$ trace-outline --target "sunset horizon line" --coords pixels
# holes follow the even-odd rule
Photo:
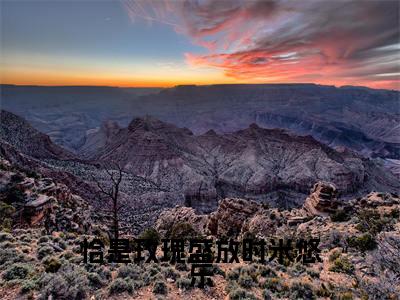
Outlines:
[[[272,82],[258,83],[248,83],[244,82],[240,83],[212,83],[208,84],[198,83],[188,83],[168,85],[162,86],[164,85],[114,85],[92,84],[30,84],[8,83],[1,83],[0,81],[0,86],[6,86],[29,87],[92,87],[115,88],[152,88],[167,89],[188,86],[196,86],[200,87],[213,86],[220,86],[224,85],[228,86],[251,85],[271,85],[269,86],[278,85],[310,85],[330,87],[341,88],[347,87],[360,88],[365,88],[375,90],[380,90],[395,91],[400,92],[400,86],[399,89],[391,88],[385,88],[373,87],[365,85],[358,85],[346,84],[342,85],[328,84],[313,82],[278,82],[270,83]]]

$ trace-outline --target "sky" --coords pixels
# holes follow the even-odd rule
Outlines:
[[[2,83],[41,85],[166,86],[184,84],[255,83],[285,83],[308,82],[340,86],[345,85],[361,85],[375,88],[400,89],[400,40],[399,1],[343,0],[322,1],[264,0],[199,0],[195,1],[131,0],[0,0],[1,15],[0,74]]]

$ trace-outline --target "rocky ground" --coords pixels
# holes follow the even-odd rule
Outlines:
[[[217,210],[210,214],[200,215],[192,208],[180,206],[163,211],[159,216],[154,229],[144,230],[139,237],[152,239],[182,237],[188,238],[201,236],[216,239],[230,237],[240,241],[244,238],[265,239],[277,238],[294,239],[315,237],[320,239],[319,249],[322,261],[306,265],[285,259],[282,264],[275,260],[264,263],[257,262],[259,257],[255,255],[254,263],[244,262],[241,258],[239,263],[214,264],[212,280],[204,290],[190,285],[190,264],[151,263],[118,264],[114,263],[96,264],[84,263],[80,243],[85,238],[91,239],[97,237],[107,242],[107,229],[101,226],[93,210],[65,186],[41,175],[15,168],[5,160],[1,160],[1,193],[0,274],[0,293],[3,299],[267,299],[398,299],[400,282],[400,225],[399,216],[400,200],[397,194],[373,192],[363,197],[344,202],[338,199],[335,186],[329,183],[320,182],[315,185],[302,207],[290,210],[271,208],[253,201],[227,198],[220,201]],[[53,197],[54,205],[31,226],[19,221],[17,212],[22,202],[27,203],[47,197]]]

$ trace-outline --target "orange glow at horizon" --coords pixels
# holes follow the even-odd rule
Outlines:
[[[172,87],[178,85],[189,85],[193,84],[206,85],[211,84],[234,83],[238,81],[226,78],[222,75],[214,74],[207,76],[203,74],[189,74],[185,77],[180,75],[170,74],[170,76],[165,76],[165,74],[158,74],[157,76],[139,75],[116,74],[111,72],[88,72],[90,71],[81,72],[46,70],[24,70],[10,69],[2,72],[0,82],[2,84],[27,85],[50,86],[103,86],[126,87]]]
[[[327,80],[309,81],[282,81],[277,80],[273,81],[236,81],[229,80],[211,81],[201,80],[197,81],[183,80],[167,81],[169,80],[136,80],[108,78],[91,78],[87,77],[75,78],[66,78],[45,78],[25,79],[21,78],[0,80],[0,84],[35,86],[105,86],[127,88],[131,87],[134,88],[149,88],[153,87],[164,88],[169,88],[180,85],[202,85],[225,84],[285,84],[310,83],[340,87],[348,85],[355,86],[363,86],[376,89],[383,89],[396,90],[400,91],[400,83],[389,81],[378,81],[374,83],[368,82],[362,82],[356,81],[353,83]]]

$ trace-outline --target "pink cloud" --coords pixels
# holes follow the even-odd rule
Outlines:
[[[187,35],[197,44],[207,49],[208,54],[185,53],[186,60],[190,65],[215,67],[221,69],[226,76],[250,82],[278,82],[311,81],[320,83],[365,85],[379,87],[398,88],[400,70],[398,62],[400,58],[399,49],[399,1],[292,1],[288,0],[272,1],[259,0],[227,1],[154,1],[128,0],[124,2],[130,17],[166,23],[174,27],[177,32]]]

